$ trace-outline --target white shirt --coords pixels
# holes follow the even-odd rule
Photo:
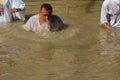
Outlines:
[[[0,22],[9,22],[13,20],[14,19],[18,19],[25,20],[25,14],[24,16],[25,8],[25,3],[21,0],[4,0],[3,5],[2,3],[4,11],[1,13],[0,18]],[[13,13],[9,10],[12,8],[19,8],[23,11],[15,12],[17,13]]]
[[[45,22],[46,23],[42,23],[40,26],[39,18],[39,14],[37,14],[31,17],[30,18],[26,23],[25,26],[22,27],[28,31],[39,32],[40,32],[44,29],[49,30],[51,26],[54,26],[55,28],[56,30],[59,25],[59,27],[63,27],[64,23],[62,21],[58,16],[54,15],[51,16],[50,20]]]
[[[105,0],[103,3],[101,10],[101,24],[107,23],[111,25],[113,27],[120,27],[120,9],[118,5],[119,3],[120,5],[120,0]]]

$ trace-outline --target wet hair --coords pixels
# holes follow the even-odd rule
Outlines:
[[[47,10],[52,12],[53,10],[52,6],[48,3],[45,3],[41,5],[40,10],[42,10],[44,8]]]

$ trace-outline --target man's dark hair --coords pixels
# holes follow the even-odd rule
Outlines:
[[[45,8],[47,10],[52,12],[53,10],[52,6],[48,3],[45,3],[41,5],[40,10],[43,8]]]

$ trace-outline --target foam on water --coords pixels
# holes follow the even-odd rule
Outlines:
[[[78,25],[70,24],[68,24],[65,30],[64,28],[62,31],[54,32],[49,31],[49,29],[48,25],[43,25],[41,29],[37,32],[33,32],[24,30],[22,27],[23,26],[19,26],[15,25],[12,29],[13,34],[11,35],[13,36],[20,39],[29,40],[33,41],[37,42],[35,41],[40,42],[48,42],[46,41],[50,42],[49,41],[55,42],[53,41],[59,41],[69,39],[73,37],[74,36],[75,36],[80,33],[80,29],[79,29]]]

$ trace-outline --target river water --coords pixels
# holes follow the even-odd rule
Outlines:
[[[120,57],[120,49],[120,37],[119,33],[120,34],[119,30],[113,31],[109,31],[100,27],[100,21],[99,23],[100,15],[100,11],[103,0],[89,1],[91,0],[23,0],[26,4],[26,17],[28,18],[34,14],[38,14],[39,8],[41,4],[46,2],[52,4],[54,11],[53,13],[59,15],[67,26],[66,29],[63,30],[59,32],[48,32],[44,31],[41,33],[35,33],[26,31],[21,27],[26,23],[19,21],[15,21],[11,23],[1,23],[0,26],[0,80],[120,80]]]

